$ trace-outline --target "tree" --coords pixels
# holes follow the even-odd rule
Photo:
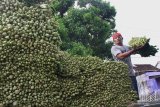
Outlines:
[[[59,14],[62,18],[64,14],[69,8],[70,7],[73,5],[75,0],[53,0],[52,3],[51,8],[52,8],[54,13]]]
[[[86,47],[80,42],[80,43],[73,42],[70,44],[70,48],[66,51],[68,52],[72,55],[85,56],[93,55],[92,54],[92,50],[90,48]]]
[[[63,50],[67,50],[71,47],[69,47],[69,43],[74,42],[81,42],[85,47],[89,48],[94,51],[93,52],[92,55],[95,56],[101,57],[102,58],[107,57],[111,58],[110,45],[105,43],[106,39],[110,38],[111,33],[114,31],[115,25],[115,20],[114,18],[116,14],[114,7],[110,6],[110,3],[104,2],[101,0],[89,0],[85,1],[82,0],[77,3],[80,5],[80,8],[74,8],[73,6],[69,8],[68,7],[67,14],[65,15],[61,15],[57,18],[63,20],[63,23],[67,30],[67,39],[64,40],[62,46],[62,48]],[[64,30],[60,28],[60,31],[62,31]],[[64,36],[60,34],[61,38]],[[88,7],[85,6],[88,5]],[[110,48],[108,49],[105,48]]]

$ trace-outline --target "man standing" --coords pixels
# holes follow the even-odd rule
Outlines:
[[[132,86],[133,90],[137,91],[138,94],[138,90],[136,78],[133,68],[133,65],[132,64],[130,55],[134,54],[135,52],[141,49],[142,48],[134,49],[129,49],[129,47],[125,45],[123,45],[123,38],[121,34],[119,33],[114,33],[112,36],[114,44],[111,49],[111,51],[113,58],[115,61],[119,61],[123,62],[128,65],[129,71],[129,75],[131,79],[132,83]]]

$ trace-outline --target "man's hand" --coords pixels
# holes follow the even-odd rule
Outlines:
[[[145,45],[141,46],[140,46],[134,49],[133,50],[132,54],[136,54],[137,52],[138,51],[144,48]]]
[[[144,45],[142,46],[140,46],[134,49],[135,51],[135,52],[140,50],[143,49]]]

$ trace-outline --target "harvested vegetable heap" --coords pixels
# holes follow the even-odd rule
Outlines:
[[[152,55],[152,56],[156,56],[154,55],[158,52],[158,48],[155,48],[157,47],[149,44],[150,39],[148,39],[144,36],[142,37],[132,37],[132,38],[129,42],[130,47],[134,48],[135,49],[140,47],[144,47],[142,49],[137,52],[137,54],[139,54],[143,57],[148,57]]]
[[[116,107],[114,106],[122,107],[126,106],[128,102],[136,98],[135,92],[131,92],[131,87],[130,80],[128,76],[127,65],[123,64],[124,63],[110,62],[104,63],[101,59],[94,57],[73,57],[60,51],[59,48],[61,41],[57,32],[57,23],[52,17],[51,11],[48,7],[44,8],[41,7],[41,0],[36,0],[36,2],[29,3],[29,0],[21,0],[21,2],[17,0],[0,0],[1,4],[0,5],[0,104],[3,104],[4,106],[27,107],[95,107],[101,106],[108,107]]]
[[[145,36],[143,37],[131,37],[133,38],[129,41],[129,45],[133,48],[137,48],[145,45],[148,41],[148,40]]]

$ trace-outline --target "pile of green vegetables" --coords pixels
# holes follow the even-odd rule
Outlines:
[[[150,39],[148,39],[144,36],[142,37],[132,37],[132,38],[129,42],[130,47],[136,49],[136,48],[140,48],[141,46],[141,49],[136,53],[139,54],[143,57],[156,56],[154,55],[158,52],[158,48],[155,48],[157,47],[149,44]]]
[[[131,89],[131,82],[128,76],[128,70],[127,66],[123,63],[110,61],[106,62],[96,57],[81,57],[71,56],[66,53],[59,50],[59,48],[61,41],[57,32],[58,25],[52,17],[51,11],[48,6],[42,8],[40,3],[35,5],[29,5],[25,2],[21,2],[17,0],[0,0],[1,4],[0,5],[0,71],[0,106],[1,104],[5,107],[9,106],[14,107],[82,107],[122,107],[127,106],[128,102],[135,100],[137,96]]]

